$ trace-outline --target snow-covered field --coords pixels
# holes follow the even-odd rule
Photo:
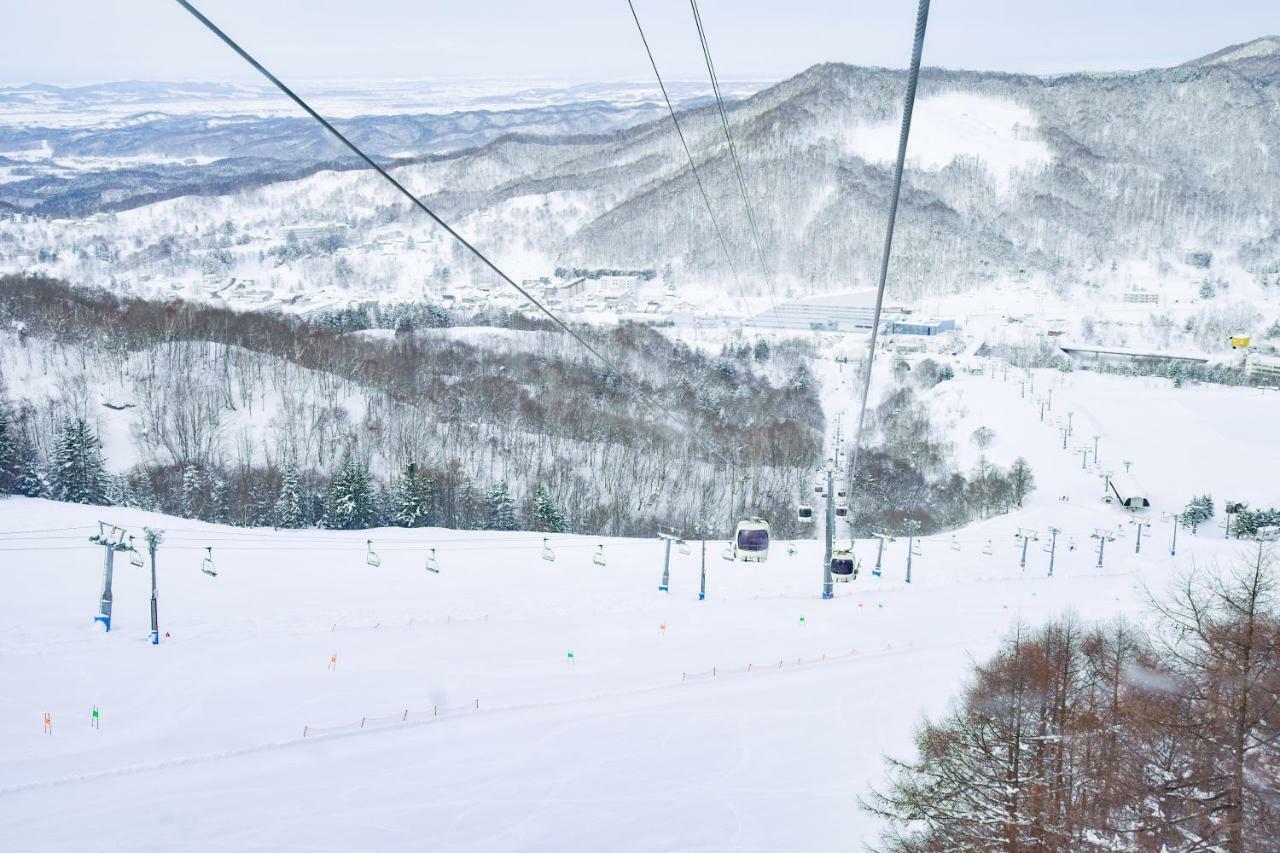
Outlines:
[[[922,541],[906,584],[907,542],[887,545],[882,576],[874,577],[875,543],[858,542],[864,575],[822,602],[819,542],[775,543],[768,564],[752,566],[722,561],[719,542],[707,546],[707,598],[699,602],[699,550],[672,552],[670,593],[660,593],[661,542],[555,536],[555,562],[543,561],[541,535],[392,530],[358,532],[241,530],[121,510],[12,498],[0,505],[0,821],[6,850],[845,850],[874,839],[877,825],[856,803],[882,776],[882,754],[908,755],[921,716],[943,710],[972,659],[987,655],[1017,619],[1036,622],[1071,609],[1087,620],[1144,615],[1148,596],[1193,564],[1231,560],[1247,547],[1210,528],[1179,536],[1177,557],[1168,554],[1172,527],[1163,517],[1200,490],[1265,502],[1278,474],[1272,433],[1280,398],[1256,390],[1190,387],[1090,375],[1037,373],[1035,394],[1023,398],[1012,370],[1009,380],[964,375],[934,391],[933,403],[959,438],[984,423],[997,432],[992,458],[1024,454],[1034,464],[1040,488],[1023,511]],[[140,536],[145,525],[168,530],[158,560],[162,643],[148,644],[148,572],[117,558],[113,631],[94,629],[103,551],[86,540],[100,519]],[[1154,502],[1139,555],[1133,516],[1099,501],[1100,479],[1061,443],[1052,418],[1074,411],[1074,447],[1099,433],[1104,465],[1128,459]],[[1043,535],[1051,524],[1061,528],[1052,579]],[[1015,530],[1039,529],[1022,570]],[[1113,530],[1101,569],[1090,533]],[[1053,408],[1042,425],[1035,399],[1054,387]],[[217,578],[199,572],[205,547],[212,547]],[[365,563],[369,537],[382,565]],[[434,547],[441,573],[423,570]],[[101,729],[89,727],[94,705],[102,709]],[[41,733],[44,713],[52,715],[53,736]],[[591,560],[602,543],[607,565]]]

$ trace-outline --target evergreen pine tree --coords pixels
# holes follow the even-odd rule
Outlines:
[[[395,499],[389,484],[378,482],[375,477],[370,480],[376,487],[373,511],[373,515],[366,527],[373,527],[392,526],[395,513]]]
[[[89,504],[106,504],[108,479],[98,439],[85,419],[77,417],[65,420],[55,446],[52,466],[54,478],[54,497],[61,501]]]
[[[457,524],[460,529],[474,530],[483,529],[487,526],[487,507],[473,481],[469,477],[465,477],[458,489],[458,513]]]
[[[535,488],[532,499],[532,518],[534,530],[556,533],[566,532],[567,526],[563,511],[555,500],[542,485],[538,484]]]
[[[326,526],[332,529],[363,529],[372,525],[376,515],[376,499],[368,468],[349,451],[344,456],[342,463],[331,481]]]
[[[416,463],[411,462],[405,465],[395,490],[393,524],[404,527],[421,527],[430,524],[434,499],[434,482]]]
[[[510,495],[507,480],[502,480],[490,490],[487,502],[487,520],[486,529],[494,530],[507,531],[518,529],[515,504]]]
[[[198,469],[194,465],[188,464],[183,471],[181,487],[179,512],[182,517],[189,518],[199,518],[200,500],[200,478]]]
[[[0,494],[11,494],[17,492],[18,476],[17,438],[15,430],[6,408],[0,404]]]
[[[27,497],[46,498],[53,494],[53,488],[42,466],[38,452],[34,444],[26,434],[19,434],[16,446],[16,493]]]
[[[306,527],[307,520],[306,504],[301,490],[297,468],[293,461],[289,461],[284,466],[280,493],[275,503],[275,522],[278,527],[292,529]]]
[[[205,519],[214,523],[227,523],[229,510],[227,503],[226,482],[222,476],[213,473],[209,490],[209,503]]]
[[[131,500],[131,492],[127,473],[108,477],[107,499],[109,503],[114,506],[129,507],[137,505]]]

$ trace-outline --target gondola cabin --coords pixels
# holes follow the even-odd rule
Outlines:
[[[836,549],[832,554],[830,565],[831,573],[835,581],[849,581],[856,578],[858,573],[858,566],[856,557],[850,549]]]
[[[814,520],[814,508],[810,505],[802,504],[797,507],[797,517],[799,522],[806,523],[812,523]]]
[[[750,562],[767,562],[770,539],[770,525],[763,519],[754,518],[746,521],[739,522],[736,528],[732,548],[732,558],[737,561]]]

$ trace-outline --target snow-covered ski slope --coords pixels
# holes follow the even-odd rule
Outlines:
[[[1177,557],[1168,554],[1173,526],[1161,517],[1200,491],[1265,503],[1279,481],[1274,436],[1280,397],[1253,389],[1171,388],[1164,382],[1041,372],[1026,398],[1012,370],[1008,380],[963,375],[931,392],[959,440],[982,423],[997,431],[990,454],[998,463],[1023,454],[1035,465],[1039,488],[1025,509],[956,532],[923,540],[907,586],[905,539],[885,547],[883,576],[872,577],[875,543],[859,542],[863,576],[822,602],[819,542],[777,543],[766,565],[721,561],[721,543],[707,544],[707,600],[698,602],[699,552],[672,552],[670,593],[660,593],[661,542],[553,535],[554,562],[543,561],[541,534],[394,530],[359,532],[242,530],[123,510],[16,499],[0,500],[0,848],[17,850],[481,850],[486,851],[847,850],[874,839],[877,825],[856,803],[883,775],[882,754],[910,755],[912,731],[924,715],[942,712],[972,659],[988,655],[1018,618],[1034,623],[1072,609],[1087,621],[1146,614],[1146,598],[1192,564],[1228,563],[1253,546],[1224,539],[1216,526],[1179,534]],[[100,519],[141,535],[144,524],[168,530],[159,561],[161,645],[148,644],[148,571],[116,559],[113,631],[94,629],[103,551],[86,540]],[[1126,459],[1153,499],[1139,555],[1134,517],[1099,500],[1101,480],[1061,443],[1053,418],[1074,412],[1073,448],[1099,434],[1104,465]],[[1047,578],[1049,525],[1060,527],[1054,577]],[[1020,570],[1018,527],[1039,530]],[[1115,532],[1098,569],[1093,531]],[[1054,407],[1042,425],[1035,400],[1051,387]],[[205,547],[212,546],[217,578],[199,572]],[[424,571],[433,546],[442,571]],[[382,565],[365,562],[369,537]],[[89,726],[93,706],[101,708],[101,730]],[[53,735],[42,734],[42,714],[52,716]],[[591,558],[603,541],[607,566]]]

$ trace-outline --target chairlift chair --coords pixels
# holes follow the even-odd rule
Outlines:
[[[676,540],[679,553],[686,555],[691,554],[691,547],[687,541],[682,538]]]
[[[212,577],[217,577],[217,571],[211,553],[211,546],[206,546],[206,555],[203,559],[201,567],[202,572]]]
[[[439,574],[440,570],[436,554],[436,549],[431,547],[429,556],[427,558],[425,566],[426,571],[433,573]]]
[[[800,504],[797,508],[797,518],[799,522],[806,523],[812,523],[814,520],[814,511],[812,505],[806,504]]]
[[[548,537],[543,536],[542,559],[548,562],[554,562],[556,558],[554,552],[549,543]]]
[[[598,566],[606,566],[607,563],[603,544],[598,544],[592,558],[593,563]]]
[[[836,582],[848,582],[857,578],[859,570],[858,561],[852,550],[842,548],[833,550],[830,565],[831,574]]]
[[[369,566],[376,567],[380,567],[380,556],[372,549],[372,539],[367,540],[367,549],[366,562]]]
[[[757,518],[738,522],[731,547],[729,559],[745,562],[767,562],[770,539],[770,526],[767,521]]]
[[[953,534],[950,541],[950,549],[957,552],[961,550],[961,546],[955,535]]]
[[[837,489],[836,494],[837,498],[842,500],[847,497],[847,492],[845,488],[842,487]]]
[[[795,556],[797,552],[797,548],[793,542],[788,543],[787,553],[789,557]]]
[[[919,539],[915,539],[911,545],[911,554],[914,556],[922,556],[921,543]]]
[[[134,566],[140,568],[144,566],[144,562],[141,554],[134,545],[134,538],[131,534],[129,537],[129,547],[128,547],[130,563]]]
[[[984,545],[982,549],[982,553],[987,556],[993,555],[993,547],[992,540],[988,539]]]

